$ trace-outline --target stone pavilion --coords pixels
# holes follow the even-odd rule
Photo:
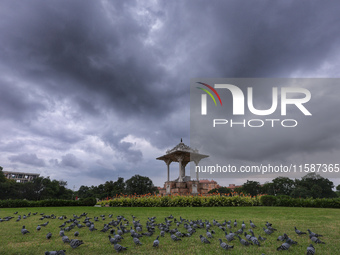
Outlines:
[[[193,149],[183,143],[181,138],[181,142],[172,149],[167,151],[165,155],[157,158],[157,160],[162,160],[166,163],[167,169],[167,180],[164,185],[164,187],[159,190],[160,194],[165,195],[169,195],[173,194],[180,195],[189,195],[206,194],[208,191],[203,184],[199,182],[199,176],[197,171],[196,174],[196,178],[192,180],[190,176],[186,176],[185,171],[186,165],[190,162],[194,162],[197,167],[201,159],[209,157],[208,155],[200,154],[197,149]],[[178,162],[179,175],[177,179],[170,181],[170,164],[173,162]]]

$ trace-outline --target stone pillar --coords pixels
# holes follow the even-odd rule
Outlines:
[[[169,159],[165,159],[167,160],[164,160],[167,166],[167,180],[169,183],[170,179],[170,165],[172,161]]]
[[[192,194],[197,194],[198,192],[197,185],[198,184],[194,183],[192,185]]]
[[[177,159],[179,163],[179,182],[183,182],[183,170],[182,163],[184,158],[185,157],[181,155],[177,157]],[[185,176],[185,173],[184,174]]]
[[[185,161],[182,161],[182,178],[185,178],[186,174],[185,175],[185,171],[186,165],[190,162]]]
[[[196,166],[198,166],[200,160],[198,159],[194,159],[195,165]],[[199,181],[199,173],[200,172],[196,171],[196,180]],[[195,168],[196,170],[196,167]]]

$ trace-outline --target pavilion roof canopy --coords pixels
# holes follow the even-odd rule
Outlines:
[[[183,162],[188,162],[196,160],[200,160],[203,158],[209,157],[208,155],[200,154],[197,149],[193,149],[186,145],[181,141],[178,145],[173,148],[173,149],[166,151],[166,154],[162,156],[157,158],[157,160],[161,160],[165,161],[170,160],[173,162],[179,162],[178,159],[179,156],[183,156]]]

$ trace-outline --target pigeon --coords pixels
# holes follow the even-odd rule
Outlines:
[[[49,223],[49,221],[48,221],[45,223],[41,224],[41,226],[46,227]]]
[[[268,229],[263,228],[264,232],[268,235],[270,235],[274,232]]]
[[[255,235],[252,229],[249,229],[249,232],[253,235],[251,236],[255,236]]]
[[[315,236],[311,235],[309,235],[309,236],[311,240],[312,241],[316,243],[316,244],[320,243],[318,244],[325,244],[325,242],[323,242]]]
[[[118,252],[120,252],[124,250],[127,250],[127,247],[123,247],[123,246],[117,243],[118,244],[114,244],[114,249]]]
[[[287,243],[283,243],[280,247],[277,248],[277,251],[286,250],[288,250],[290,246],[291,245]]]
[[[89,229],[91,232],[95,230],[97,230],[94,226],[94,224],[91,224],[90,228],[89,226]]]
[[[257,227],[250,219],[250,225],[252,228],[256,228]]]
[[[295,232],[299,235],[308,234],[305,232],[303,232],[299,230],[295,227],[293,228],[295,228]]]
[[[283,236],[279,236],[277,239],[277,241],[284,241],[285,239],[285,237]]]
[[[254,242],[252,243],[258,246],[261,246],[258,240],[255,236],[251,236],[250,241]]]
[[[205,236],[200,235],[200,239],[202,243],[210,244],[210,241],[204,237]]]
[[[237,238],[238,237],[241,244],[245,246],[253,245],[254,244],[250,243],[247,241],[243,239],[239,236],[237,234]]]
[[[227,234],[225,236],[228,242],[230,242],[234,240],[235,240],[233,235],[229,234],[228,235],[226,231],[225,233]]]
[[[271,226],[267,226],[267,230],[268,229],[273,232],[273,231],[277,231],[277,229],[276,229]]]
[[[242,234],[243,233],[243,229],[242,228],[238,230],[237,229],[236,234]]]
[[[77,230],[74,234],[75,237],[79,236],[79,232]]]
[[[70,243],[70,239],[67,237],[69,236],[63,235],[62,238],[63,243]]]
[[[272,226],[272,224],[268,222],[267,221],[265,225],[268,227],[268,226]]]
[[[108,237],[111,244],[116,244],[120,241],[119,240],[113,237],[112,237],[109,235]]]
[[[247,228],[246,227],[245,223],[244,222],[243,220],[241,227],[243,229]]]
[[[206,234],[208,238],[213,238],[212,233],[208,231],[207,230]]]
[[[231,246],[227,245],[224,241],[223,243],[221,239],[219,239],[220,243],[220,247],[226,250],[233,248],[235,246]]]
[[[317,234],[313,232],[312,233],[309,229],[307,230],[309,233],[309,235],[312,235],[316,237],[321,237],[324,235]]]
[[[46,250],[45,255],[65,255],[66,250],[61,250],[57,251],[47,251]]]
[[[285,242],[291,245],[296,244],[297,244],[297,242],[292,240],[291,237],[290,239],[286,233],[284,233],[284,239],[287,241]]]
[[[234,227],[237,227],[237,223],[236,218],[234,222]]]
[[[52,233],[50,232],[46,234],[46,238],[49,239],[51,239],[52,235]]]
[[[261,237],[260,234],[258,239],[261,241],[264,241],[268,238],[262,237]]]
[[[133,241],[136,245],[142,245],[142,244],[138,238],[136,236],[135,238],[134,236]]]
[[[60,237],[64,236],[64,231],[61,227],[61,230],[59,232],[59,236],[62,236]]]
[[[41,230],[41,228],[39,224],[36,229],[37,231]]]
[[[159,236],[157,236],[153,243],[153,247],[159,247],[159,239],[158,241]]]
[[[247,234],[247,232],[244,232],[244,234],[246,238],[246,239],[250,241],[252,236]]]
[[[21,230],[21,233],[24,235],[28,233],[30,233],[25,227],[24,225]]]
[[[174,241],[181,241],[181,239],[179,239],[176,235],[172,234],[171,235],[171,239]]]
[[[85,243],[81,240],[75,239],[71,239],[70,244],[70,245],[73,249],[78,247],[82,244],[83,244]]]
[[[315,253],[315,249],[313,245],[311,243],[307,248],[307,255],[314,255]]]

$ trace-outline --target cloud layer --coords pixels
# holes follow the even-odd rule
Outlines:
[[[136,174],[150,176],[158,186],[167,178],[165,164],[154,159],[177,144],[182,137],[187,144],[190,136],[189,86],[191,78],[206,77],[338,77],[339,63],[339,4],[335,2],[321,3],[317,1],[286,1],[274,4],[270,1],[248,1],[244,4],[237,1],[79,1],[38,1],[19,3],[4,0],[0,10],[0,164],[6,170],[14,170],[26,172],[38,172],[45,176],[68,181],[70,187],[83,185],[97,185],[120,176],[126,178]],[[334,137],[340,137],[337,129],[332,124],[326,134],[321,130],[313,130],[318,141],[316,150],[334,150]],[[274,143],[254,156],[259,156],[275,149]],[[338,116],[330,104],[329,116]],[[304,147],[297,148],[295,154],[304,153]],[[318,93],[323,93],[323,87],[317,87]],[[237,149],[233,155],[237,156]]]

